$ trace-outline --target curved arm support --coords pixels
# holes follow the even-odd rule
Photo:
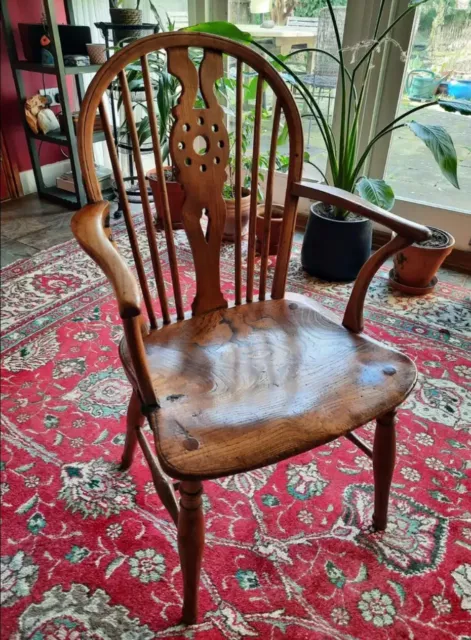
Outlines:
[[[397,234],[395,237],[373,254],[363,266],[356,280],[346,308],[343,320],[343,325],[352,332],[359,333],[364,329],[363,315],[364,303],[367,291],[373,277],[383,263],[397,252],[416,242],[424,241],[430,237],[431,233],[428,228],[395,215],[372,204],[355,195],[338,188],[316,183],[297,182],[293,184],[292,191],[293,195],[319,201],[361,215],[389,228]]]
[[[394,238],[384,245],[373,254],[371,256],[363,266],[357,277],[349,299],[347,304],[342,323],[346,328],[353,332],[358,333],[362,331],[364,326],[363,311],[366,294],[371,281],[378,270],[385,261],[399,251],[411,245],[413,240],[399,236],[395,236]]]
[[[140,305],[141,301],[138,285],[132,273],[124,260],[120,255],[112,237],[109,225],[109,202],[104,201],[87,205],[78,211],[72,218],[71,227],[74,235],[80,245],[85,251],[103,271],[111,283],[118,302],[119,312],[122,319],[138,316],[141,312]]]
[[[360,197],[338,188],[318,183],[312,183],[298,182],[293,184],[293,194],[298,196],[320,201],[327,204],[358,214],[387,227],[400,236],[411,239],[411,242],[420,242],[430,238],[431,232],[424,226],[400,217],[366,201]]]
[[[111,283],[118,303],[120,317],[122,318],[125,336],[138,385],[138,392],[141,400],[147,409],[158,406],[151,380],[144,346],[143,337],[147,330],[140,309],[140,294],[137,282],[118,250],[112,238],[109,222],[109,202],[102,201],[84,207],[75,214],[71,223],[73,233],[80,245],[84,250],[103,271]]]

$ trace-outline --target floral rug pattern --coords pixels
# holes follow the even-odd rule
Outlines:
[[[471,639],[471,289],[441,282],[433,295],[411,299],[388,289],[386,268],[375,278],[367,300],[366,333],[409,354],[418,365],[419,383],[398,414],[398,448],[388,529],[383,533],[371,532],[373,489],[370,461],[345,439],[265,469],[205,483],[206,543],[202,581],[199,625],[187,628],[179,624],[182,585],[174,526],[158,499],[141,454],[127,474],[117,470],[124,439],[125,415],[130,389],[119,363],[117,346],[122,334],[111,288],[96,266],[73,241],[14,264],[2,271],[2,446],[1,455],[2,533],[1,570],[2,639],[125,640],[160,638],[228,639],[379,638]],[[303,274],[299,266],[299,244],[294,246],[287,289],[312,296],[336,313],[341,314],[351,285],[321,283]],[[194,280],[189,249],[180,231],[176,242],[186,306],[191,304]],[[222,261],[224,289],[230,298],[233,288],[232,246],[224,246]],[[365,425],[361,435],[371,443],[374,425]],[[122,242],[122,228],[118,225],[115,236]]]

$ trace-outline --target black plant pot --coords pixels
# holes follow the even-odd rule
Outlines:
[[[326,210],[323,204],[312,204],[302,246],[301,259],[303,269],[313,276],[330,281],[354,281],[370,254],[372,239],[372,226],[369,220],[362,218],[350,220],[337,220],[320,215],[319,211]]]

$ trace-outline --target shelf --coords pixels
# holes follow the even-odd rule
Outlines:
[[[59,72],[57,66],[47,65],[43,65],[39,63],[34,63],[26,61],[17,61],[11,66],[15,69],[47,74],[58,75]],[[101,65],[90,65],[86,66],[68,66],[64,67],[65,73],[67,75],[74,75],[88,73],[96,73],[101,67]]]
[[[65,134],[59,131],[53,131],[47,134],[40,133],[36,134],[30,130],[29,132],[29,136],[40,141],[54,144],[58,144],[62,146],[69,146],[67,138]],[[94,142],[101,142],[105,140],[105,135],[103,131],[97,131],[94,135]]]
[[[54,185],[50,187],[46,187],[40,191],[40,196],[45,198],[53,202],[61,204],[65,204],[69,207],[71,206],[76,209],[80,208],[76,194],[65,190],[60,189]]]

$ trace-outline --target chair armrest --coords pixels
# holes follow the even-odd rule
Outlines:
[[[355,195],[338,188],[318,183],[311,183],[299,182],[293,184],[293,194],[298,196],[320,201],[360,215],[385,226],[393,231],[398,235],[409,239],[413,242],[418,242],[423,241],[431,237],[431,233],[426,227],[395,215]]]
[[[119,311],[121,318],[130,318],[140,315],[140,294],[136,280],[124,260],[120,255],[111,235],[111,230],[109,226],[109,202],[103,201],[94,204],[90,204],[84,207],[73,216],[71,226],[74,235],[82,248],[98,265],[103,271],[111,283],[118,302]]]
[[[293,185],[293,194],[298,196],[317,200],[363,216],[387,227],[397,234],[386,244],[374,253],[370,257],[359,272],[346,307],[342,324],[352,332],[359,333],[363,330],[364,324],[363,313],[365,300],[368,288],[374,276],[385,261],[399,251],[414,243],[428,239],[432,234],[426,227],[404,219],[378,207],[357,196],[338,188],[322,184],[315,184],[299,182]]]

